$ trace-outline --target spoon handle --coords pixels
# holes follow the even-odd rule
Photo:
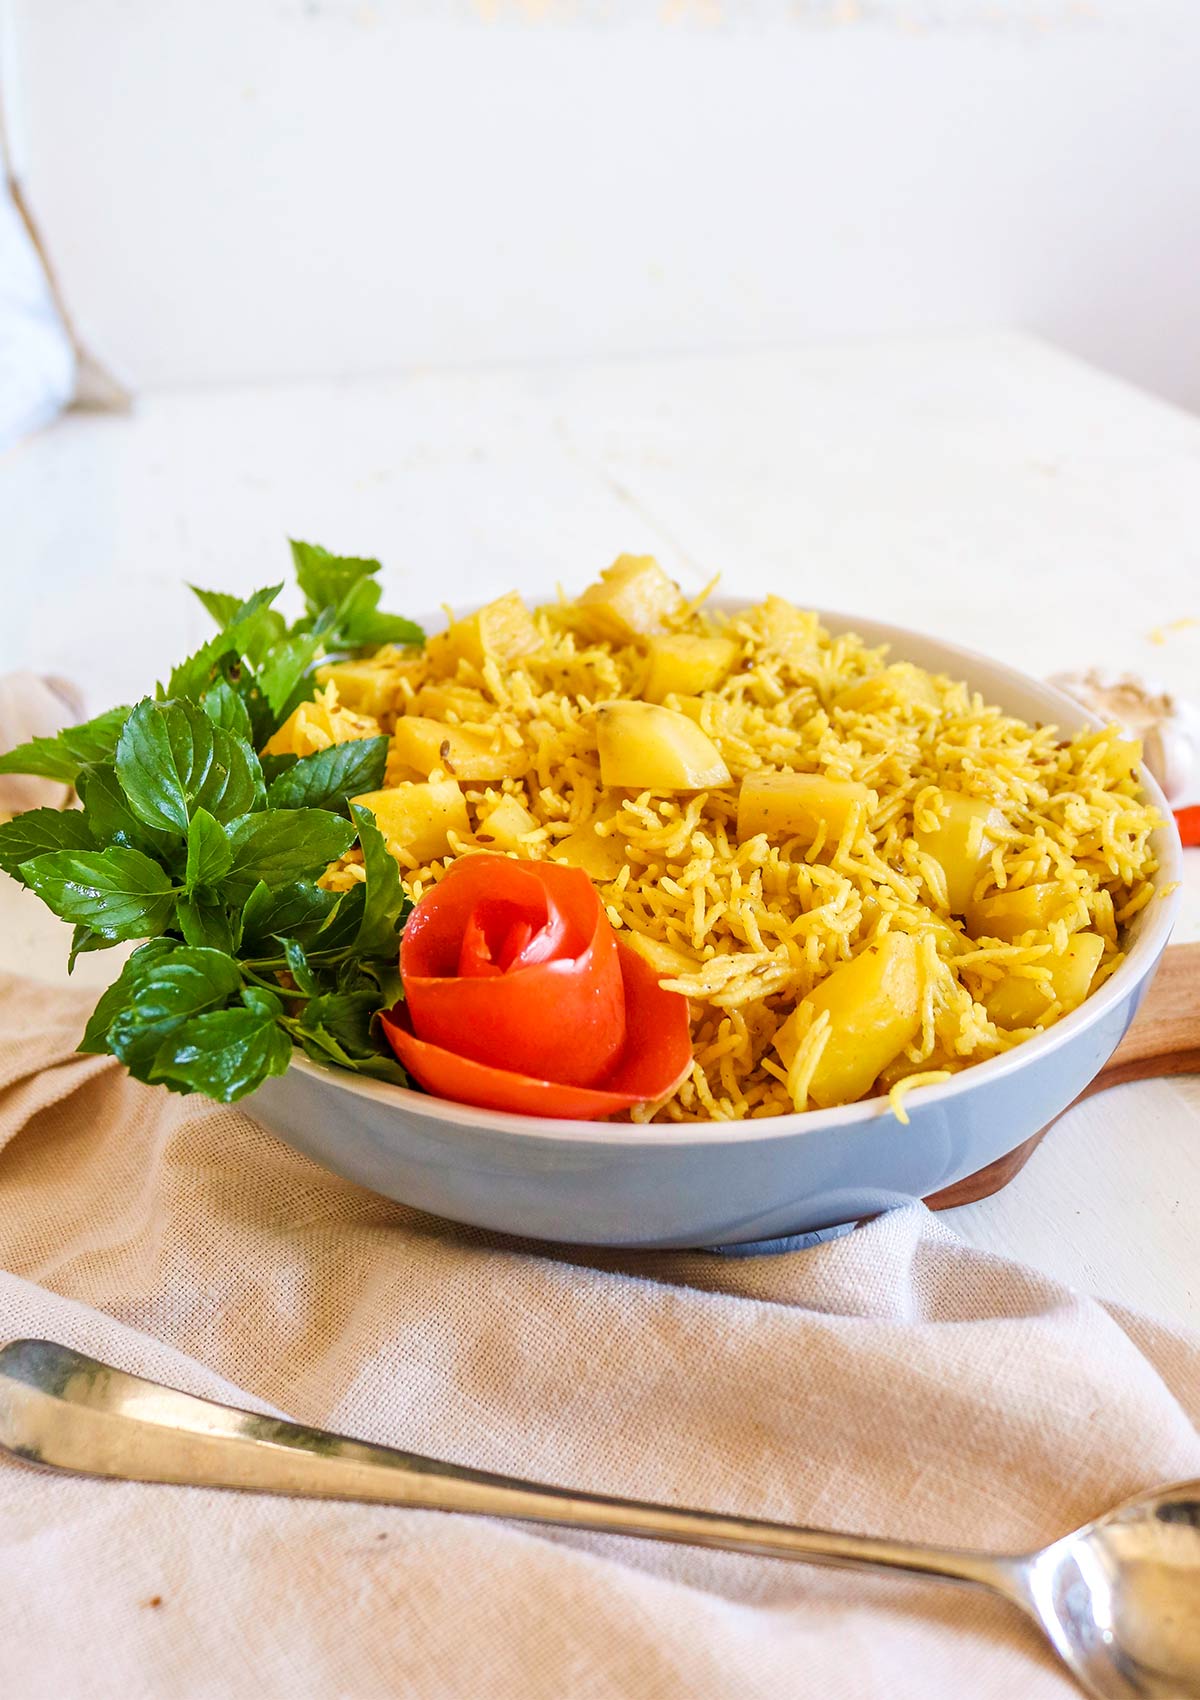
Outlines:
[[[0,1446],[32,1464],[75,1473],[120,1479],[367,1502],[440,1511],[495,1516],[813,1562],[891,1570],[991,1587],[1024,1606],[1019,1560],[910,1544],[586,1493],[486,1473],[228,1407],[134,1376],[48,1341],[18,1340],[0,1349]]]

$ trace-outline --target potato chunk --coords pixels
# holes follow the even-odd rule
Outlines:
[[[685,715],[658,705],[633,701],[602,703],[597,709],[597,736],[602,784],[634,790],[676,791],[720,787],[730,783],[730,773],[717,747],[697,725]]]
[[[837,842],[856,804],[869,811],[877,805],[877,795],[862,783],[833,780],[818,774],[765,771],[749,773],[743,778],[738,797],[737,834],[740,841],[764,833],[772,837],[797,837],[812,843],[824,827],[827,841]]]
[[[513,591],[487,604],[473,614],[452,622],[447,631],[430,639],[426,647],[430,660],[440,667],[452,670],[464,659],[479,670],[489,658],[504,663],[541,648],[541,637],[521,596]]]
[[[400,659],[395,652],[389,652],[389,659],[374,658],[325,664],[316,669],[316,679],[320,686],[335,685],[340,703],[347,709],[376,718],[395,711],[403,705],[402,679],[407,673],[410,677],[421,663]]]
[[[594,822],[590,822],[555,842],[550,853],[553,858],[583,870],[597,883],[606,883],[614,879],[626,863],[626,847],[620,838],[611,834],[602,836],[596,832]]]
[[[810,1098],[821,1107],[857,1100],[869,1091],[884,1068],[914,1039],[920,1027],[920,976],[916,941],[910,935],[890,933],[850,960],[841,964],[800,1003],[775,1035],[774,1046],[785,1067],[791,1067],[810,1013],[813,1018],[828,1010],[832,1028],[809,1088]]]
[[[520,777],[528,769],[529,759],[526,751],[497,743],[496,748],[486,736],[424,717],[408,715],[398,720],[392,742],[392,752],[397,761],[427,777],[435,768],[443,767],[457,779],[469,783],[485,783]]]
[[[866,713],[883,713],[912,706],[935,710],[940,706],[937,693],[928,675],[911,663],[897,663],[861,678],[838,694],[835,700],[836,707]]]
[[[392,853],[403,850],[421,864],[450,853],[449,832],[468,837],[470,828],[466,801],[456,780],[446,780],[432,783],[406,782],[394,787],[360,795],[353,800],[371,812]]]
[[[984,1000],[989,1016],[1000,1026],[1011,1029],[1037,1026],[1054,999],[1060,1004],[1062,1014],[1068,1013],[1084,1001],[1104,953],[1104,940],[1097,933],[1081,932],[1072,937],[1062,953],[1053,955],[1042,963],[1050,970],[1050,983],[1009,976],[988,992]]]
[[[932,830],[916,829],[914,835],[920,848],[937,862],[945,875],[949,912],[963,915],[973,898],[975,889],[998,843],[992,832],[1004,835],[1010,825],[1001,812],[985,800],[957,795],[946,795],[940,825]]]
[[[480,841],[503,851],[521,852],[523,836],[537,830],[538,822],[528,809],[513,796],[504,796],[494,806],[480,812],[476,835]]]
[[[1029,931],[1046,929],[1065,909],[1060,886],[1051,882],[992,892],[968,905],[965,916],[970,935],[974,938],[993,938],[1010,943]]]
[[[373,717],[358,714],[340,706],[336,687],[329,686],[312,701],[302,702],[272,736],[262,750],[265,755],[294,755],[301,757],[345,741],[380,736],[380,727]]]
[[[583,630],[595,637],[621,643],[659,631],[664,615],[675,609],[682,600],[681,592],[652,556],[622,555],[602,573],[599,582],[588,587],[578,599],[576,605]]]
[[[649,665],[643,696],[652,703],[662,703],[668,695],[693,696],[715,688],[724,681],[737,659],[738,647],[730,638],[682,635],[670,635],[652,639],[648,645]]]

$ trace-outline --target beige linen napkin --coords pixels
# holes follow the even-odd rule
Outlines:
[[[968,1248],[919,1207],[805,1252],[740,1260],[701,1254],[596,1255],[501,1241],[382,1201],[312,1166],[237,1112],[143,1088],[107,1060],[72,1055],[89,998],[3,977],[0,981],[0,1285],[0,1338],[41,1333],[192,1390],[474,1465],[593,1489],[924,1540],[1020,1549],[1044,1542],[1139,1487],[1200,1472],[1200,1342]],[[23,1697],[406,1696],[406,1700],[842,1696],[1031,1700],[1075,1692],[1016,1614],[966,1590],[458,1517],[71,1479],[0,1461],[0,1694]]]

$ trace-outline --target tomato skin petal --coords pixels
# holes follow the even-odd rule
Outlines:
[[[401,942],[400,966],[409,1020],[417,1040],[481,1065],[537,1079],[551,1077],[568,1086],[592,1087],[605,1076],[626,1046],[625,998],[616,938],[589,878],[580,871],[555,864],[520,863],[503,856],[483,854],[464,858],[422,900],[410,918]],[[539,906],[544,928],[507,972],[458,974],[466,938],[476,959],[480,948],[479,907],[505,901],[536,919]],[[548,933],[555,951],[549,960],[538,959]]]
[[[693,1065],[687,1000],[677,993],[663,991],[651,966],[633,949],[619,944],[617,952],[625,998],[627,1041],[622,1055],[601,1084],[585,1088],[483,1064],[415,1037],[403,1005],[381,1017],[383,1029],[399,1060],[426,1091],[445,1099],[509,1113],[590,1121],[671,1095]]]

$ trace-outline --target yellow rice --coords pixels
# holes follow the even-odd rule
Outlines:
[[[557,840],[589,821],[623,847],[623,866],[598,888],[614,928],[677,953],[667,985],[691,1001],[694,1054],[692,1072],[669,1101],[634,1111],[634,1118],[684,1122],[774,1116],[806,1107],[808,1084],[828,1036],[827,1013],[811,1026],[787,1070],[772,1049],[773,1036],[797,1003],[835,967],[892,929],[920,939],[922,1003],[920,1034],[875,1083],[904,1121],[903,1093],[1004,1051],[1030,1035],[997,1027],[982,1004],[989,987],[1007,975],[1048,981],[1045,960],[1081,925],[1106,941],[1093,992],[1121,962],[1120,929],[1153,897],[1156,862],[1148,840],[1159,819],[1140,797],[1130,746],[1116,727],[1061,739],[1053,726],[1030,726],[989,706],[961,681],[893,667],[891,703],[866,712],[836,706],[838,693],[889,665],[886,651],[822,629],[816,616],[771,598],[731,617],[686,604],[663,622],[668,631],[733,637],[741,659],[727,683],[704,697],[699,723],[721,751],[734,783],[721,791],[637,795],[601,785],[593,705],[638,696],[645,670],[644,643],[595,640],[567,600],[536,611],[541,649],[500,666],[388,649],[375,655],[386,702],[377,719],[385,732],[434,685],[440,719],[527,754],[528,772],[492,785],[464,785],[473,833],[450,839],[456,856],[491,846],[475,835],[479,820],[504,795],[517,799],[537,823],[521,841],[521,856],[553,858]],[[1012,943],[975,943],[948,913],[942,869],[918,848],[913,825],[936,826],[942,790],[990,800],[1013,828],[991,858],[990,881],[998,890],[1057,881],[1064,900],[1053,926]],[[745,773],[766,766],[866,783],[879,797],[870,817],[861,806],[837,839],[737,842],[736,785]],[[400,851],[403,876],[415,900],[444,874],[454,855],[420,866]],[[325,877],[334,889],[364,877],[354,852]],[[417,776],[392,764],[387,783]],[[1050,1025],[1061,1011],[1051,1002],[1039,1025]],[[336,692],[322,699],[337,714]]]

